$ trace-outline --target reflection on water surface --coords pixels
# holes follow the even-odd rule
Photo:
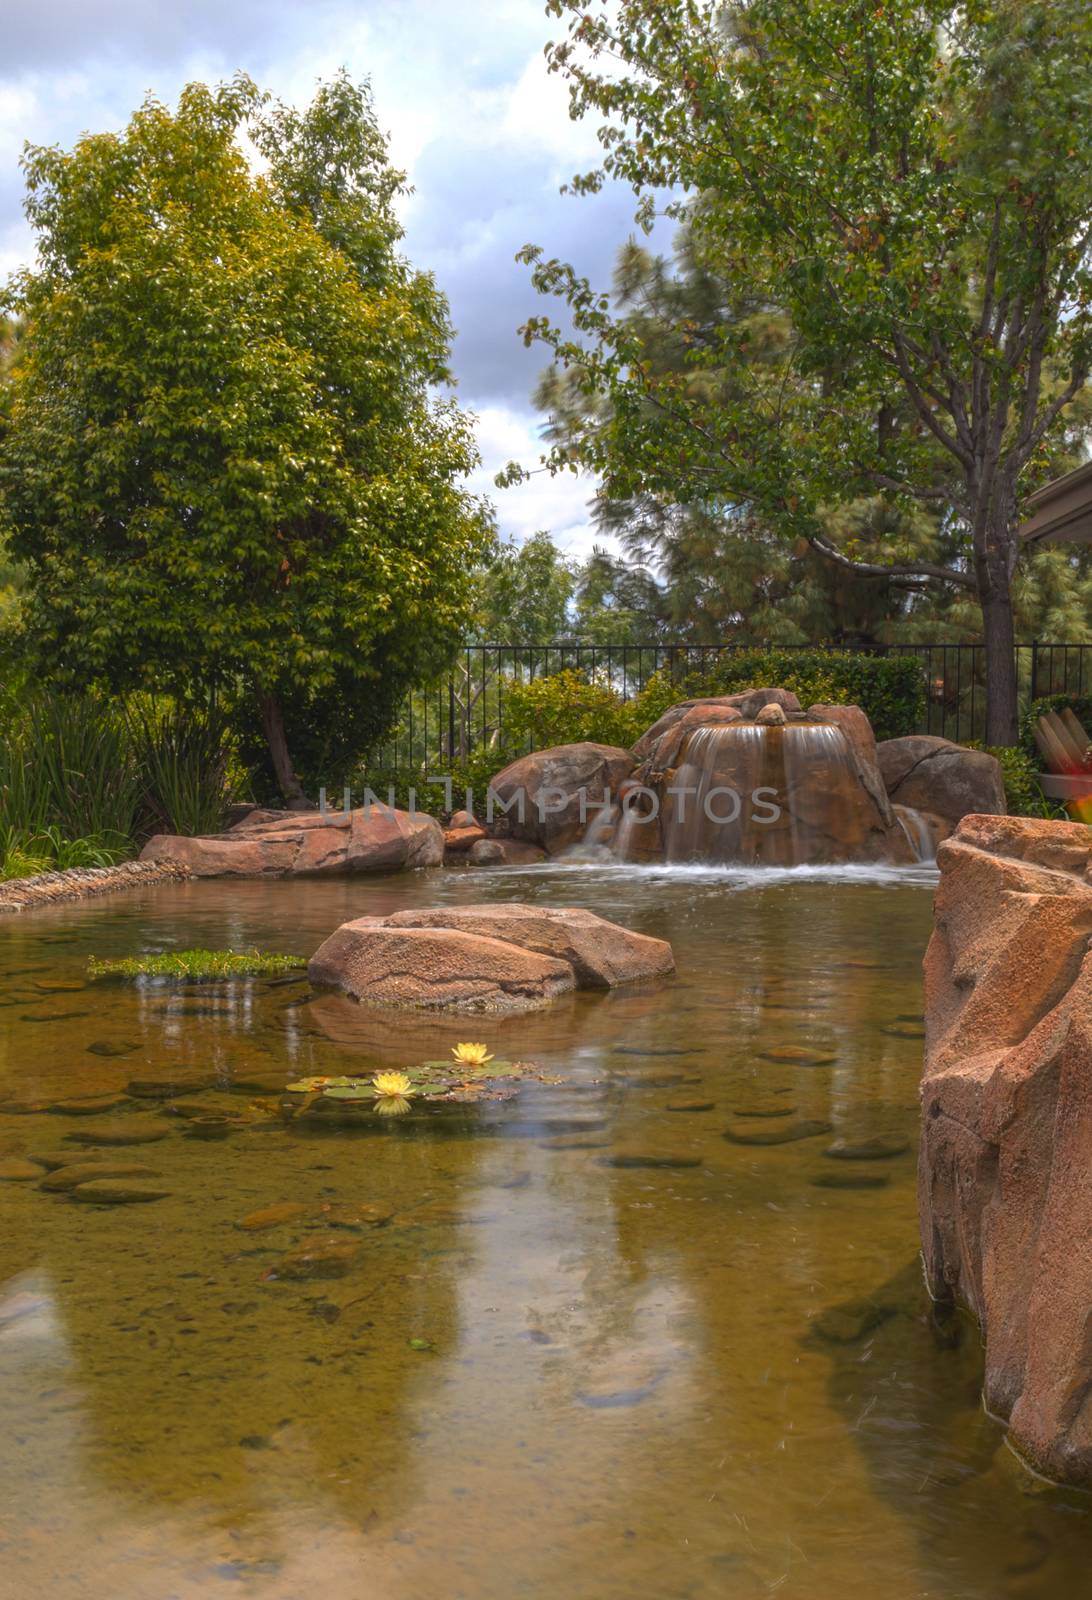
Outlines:
[[[980,1350],[973,1325],[932,1315],[917,1273],[913,1159],[921,1046],[919,966],[930,918],[929,877],[848,871],[761,876],[554,867],[519,873],[465,872],[311,884],[187,884],[0,921],[0,1173],[32,1158],[87,1150],[141,1168],[169,1196],[146,1205],[87,1206],[18,1178],[0,1183],[0,1591],[55,1600],[358,1597],[747,1597],[1066,1597],[1081,1590],[1092,1545],[1087,1504],[1027,1480],[979,1407]],[[468,1024],[375,1014],[293,982],[78,988],[88,957],[202,945],[309,952],[347,916],[483,896],[581,904],[674,943],[680,976],[667,986],[572,998],[520,1020]],[[275,1093],[292,1076],[363,1071],[441,1055],[463,1036],[541,1062],[557,1080],[500,1105],[431,1108],[348,1126],[283,1126]],[[124,1093],[130,1084],[167,1079],[188,1117]],[[193,1112],[230,1119],[226,1137],[196,1137]]]

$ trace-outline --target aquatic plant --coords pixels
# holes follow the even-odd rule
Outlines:
[[[416,1092],[408,1074],[397,1071],[384,1071],[375,1075],[371,1081],[377,1097],[398,1097],[405,1098]]]
[[[306,966],[306,958],[257,951],[241,952],[196,949],[128,958],[101,960],[92,956],[88,965],[88,975],[95,979],[117,977],[159,977],[195,981],[235,977],[263,976],[297,970]]]
[[[477,1043],[461,1043],[452,1048],[452,1055],[456,1063],[462,1066],[481,1068],[494,1059],[485,1044]]]

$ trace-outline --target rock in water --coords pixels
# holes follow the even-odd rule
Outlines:
[[[254,812],[223,834],[204,837],[155,835],[143,849],[140,860],[180,864],[196,877],[236,876],[245,877],[336,874],[384,871],[441,865],[444,851],[444,833],[435,818],[371,805],[351,812]]]
[[[1016,1449],[1042,1473],[1055,1479],[1092,1486],[1092,1341],[1089,1336],[1092,1283],[1092,932],[1092,829],[1078,824],[992,816],[968,816],[939,851],[934,933],[925,960],[927,1044],[923,1084],[919,1184],[922,1242],[929,1288],[937,1299],[963,1302],[979,1319],[985,1343],[985,1403],[992,1413],[1008,1420]]]
[[[46,1192],[65,1192],[99,1179],[148,1178],[157,1176],[152,1169],[143,1165],[127,1162],[81,1160],[58,1168],[44,1177],[39,1187]]]
[[[152,1202],[169,1196],[169,1191],[155,1184],[134,1179],[129,1180],[119,1177],[99,1178],[83,1183],[71,1190],[72,1199],[82,1202],[109,1205],[120,1205]]]
[[[518,903],[497,903],[421,911],[404,911],[384,918],[362,917],[339,927],[312,957],[308,970],[312,984],[338,989],[367,1004],[437,1010],[509,1012],[536,1008],[575,988],[607,989],[615,985],[668,975],[674,967],[670,944],[629,931],[578,908],[550,909]]]
[[[266,1276],[272,1279],[305,1280],[340,1278],[347,1273],[359,1254],[359,1246],[354,1242],[322,1237],[306,1242],[285,1254]]]
[[[264,1207],[250,1213],[239,1220],[235,1225],[238,1229],[249,1232],[264,1231],[297,1220],[306,1215],[315,1208],[296,1202],[285,1202]]]
[[[910,1147],[910,1141],[904,1137],[893,1136],[889,1137],[877,1137],[856,1141],[841,1138],[834,1141],[823,1153],[829,1158],[847,1161],[876,1160],[891,1159],[907,1152]]]
[[[832,1129],[830,1122],[814,1119],[800,1119],[795,1121],[779,1122],[772,1126],[743,1129],[727,1129],[723,1138],[734,1144],[745,1146],[772,1146],[795,1142],[830,1133]]]
[[[23,1182],[43,1178],[45,1174],[44,1167],[31,1160],[15,1156],[0,1158],[0,1182]]]

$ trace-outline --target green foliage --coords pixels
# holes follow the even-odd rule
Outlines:
[[[757,649],[725,652],[709,667],[677,676],[665,669],[653,675],[640,693],[627,701],[606,682],[589,678],[571,669],[522,684],[513,683],[506,693],[506,744],[511,751],[588,740],[625,747],[633,744],[660,715],[679,700],[736,693],[755,687],[781,686],[795,693],[804,707],[818,702],[861,705],[880,740],[916,731],[925,709],[925,689],[920,663],[912,657],[859,655],[848,652]]]
[[[462,486],[476,459],[469,420],[433,390],[447,378],[448,311],[431,278],[403,261],[394,202],[403,180],[389,165],[367,91],[340,76],[303,113],[267,103],[247,78],[214,89],[191,83],[173,112],[149,98],[121,133],[86,136],[70,151],[30,148],[24,162],[40,264],[17,278],[9,303],[25,321],[0,428],[0,493],[11,549],[26,571],[19,618],[27,651],[59,680],[190,694],[219,690],[249,737],[245,710],[261,696],[281,701],[290,750],[299,739],[305,777],[332,782],[413,680],[444,665],[469,622],[472,570],[491,540],[486,511]],[[247,132],[269,165],[255,176],[239,141]]]
[[[305,968],[307,964],[305,957],[257,952],[193,950],[119,959],[90,958],[87,974],[94,979],[122,977],[129,978],[150,977],[198,981],[228,978],[277,975]]]
[[[190,833],[216,831],[242,779],[225,719],[217,712],[188,703],[137,696],[114,703],[94,693],[69,695],[8,684],[0,697],[6,732],[0,747],[0,828],[11,830],[22,839],[91,840],[115,856],[131,853],[133,840],[154,832]],[[74,859],[68,865],[103,864]]]
[[[665,668],[652,675],[639,693],[627,699],[601,674],[568,669],[528,680],[507,679],[503,688],[503,734],[450,765],[454,809],[462,808],[465,789],[469,788],[481,803],[491,781],[503,767],[530,749],[588,740],[628,748],[672,705],[681,700],[736,693],[755,687],[781,686],[796,694],[804,708],[817,702],[861,705],[880,740],[915,732],[925,711],[925,684],[920,663],[915,657],[866,655],[842,651],[749,649],[723,652],[702,669],[677,673]],[[418,809],[439,813],[446,808],[443,790],[439,785],[412,784],[404,774],[368,768],[367,782],[383,801],[390,792],[403,807],[413,786]],[[448,771],[449,763],[437,756],[435,771]]]
[[[632,743],[633,702],[625,702],[616,690],[600,678],[590,678],[572,668],[548,676],[510,684],[505,697],[505,732],[510,744],[518,748],[543,747],[589,740],[614,745]]]
[[[4,740],[0,743],[0,824],[30,835],[43,835],[52,828],[64,839],[107,838],[121,845],[134,837],[144,789],[143,778],[134,755],[123,709],[95,695],[59,695],[37,690],[21,697],[9,712]]]
[[[1069,817],[1064,806],[1045,795],[1038,782],[1037,775],[1041,767],[1039,760],[1022,747],[988,747],[971,740],[969,748],[982,749],[996,758],[1001,765],[1007,808],[1010,815],[1065,820]]]
[[[568,609],[577,582],[576,569],[558,550],[548,533],[539,531],[519,546],[504,543],[478,577],[473,636],[482,642],[504,642],[526,640],[557,640],[570,636]]]
[[[113,836],[67,839],[56,828],[50,827],[35,833],[23,832],[10,825],[0,825],[0,882],[42,873],[80,868],[100,868],[114,865],[131,854],[130,841]]]
[[[582,416],[551,445],[549,467],[598,471],[608,500],[753,514],[788,543],[799,541],[851,574],[941,585],[979,603],[988,659],[988,721],[995,744],[1016,738],[1016,685],[1011,644],[1020,495],[1050,474],[1088,425],[1084,400],[1092,358],[1092,196],[1086,156],[1092,140],[1092,14],[1084,0],[1001,0],[993,5],[850,0],[627,0],[590,11],[583,0],[549,0],[568,33],[547,50],[549,66],[569,80],[573,114],[603,118],[601,168],[573,180],[579,192],[619,179],[639,195],[638,222],[650,229],[660,206],[686,226],[692,256],[719,281],[716,315],[694,315],[691,304],[663,305],[653,330],[639,311],[623,315],[569,265],[525,248],[537,289],[566,301],[572,329],[536,315],[524,328],[526,341],[543,340],[584,396]],[[847,529],[831,539],[828,512],[879,496],[898,510],[875,561]],[[933,527],[911,523],[924,507]]]

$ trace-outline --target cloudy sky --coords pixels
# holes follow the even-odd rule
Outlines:
[[[460,400],[478,414],[483,487],[511,457],[533,462],[539,451],[530,395],[543,353],[524,350],[515,330],[537,301],[513,253],[530,240],[567,259],[605,287],[616,248],[632,230],[632,199],[624,190],[584,199],[560,196],[560,183],[595,158],[594,126],[569,121],[564,86],[544,71],[543,46],[558,30],[539,0],[23,0],[8,0],[0,50],[0,276],[33,257],[33,240],[22,214],[20,155],[24,142],[69,145],[84,131],[120,127],[148,89],[169,102],[188,79],[218,80],[241,68],[284,100],[307,102],[316,81],[345,65],[354,76],[371,76],[380,123],[389,132],[393,160],[408,171],[416,193],[404,205],[408,253],[417,264],[433,269],[452,306]],[[590,548],[586,482],[535,478],[530,485],[493,493],[502,531],[519,539],[543,526],[574,555]]]

